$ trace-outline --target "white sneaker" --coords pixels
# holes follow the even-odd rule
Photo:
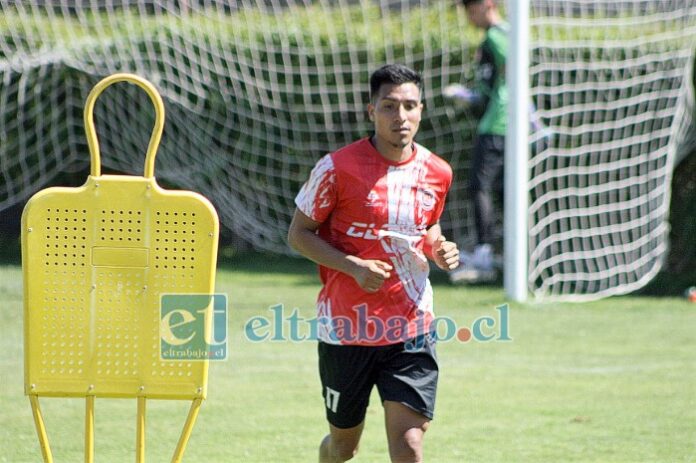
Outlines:
[[[469,283],[486,283],[495,281],[497,278],[497,273],[494,269],[488,270],[481,270],[471,266],[460,264],[459,267],[449,272],[449,279],[452,284]]]
[[[493,247],[489,244],[480,244],[475,248],[473,253],[463,252],[459,253],[459,267],[449,272],[449,277],[450,283],[489,283],[496,280],[498,274],[495,269],[495,265],[493,253]]]
[[[480,244],[475,247],[473,255],[471,261],[474,267],[480,270],[485,271],[492,271],[494,267],[493,256],[493,247],[489,244]]]
[[[476,247],[473,253],[460,252],[460,263],[459,267],[449,272],[449,278],[451,283],[478,283],[491,282],[497,280],[497,273],[494,267],[494,262],[492,250],[492,246],[488,244],[483,244]]]

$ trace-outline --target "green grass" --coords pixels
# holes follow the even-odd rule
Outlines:
[[[510,320],[512,342],[439,343],[441,376],[435,420],[426,436],[425,453],[430,462],[694,462],[696,453],[696,306],[680,299],[636,297],[624,297],[586,304],[512,305]],[[269,314],[268,307],[277,304],[299,308],[303,317],[313,317],[313,302],[319,287],[313,266],[304,261],[262,256],[242,256],[222,264],[218,273],[218,290],[229,294],[231,305],[230,360],[211,365],[208,400],[204,404],[185,456],[185,461],[295,462],[316,460],[316,448],[326,429],[317,371],[315,343],[252,343],[243,338],[243,324],[252,316]],[[0,389],[0,462],[19,463],[41,461],[28,400],[23,396],[22,361],[22,288],[20,267],[9,265],[0,268],[1,330]],[[98,399],[96,403],[96,461],[132,461],[135,437],[135,401]],[[41,401],[56,462],[81,461],[83,448],[83,400],[45,399]],[[468,327],[476,317],[496,314],[495,307],[505,301],[499,287],[449,287],[440,274],[435,276],[437,314],[450,316]],[[168,461],[187,411],[187,403],[149,401],[147,453],[150,462]],[[373,394],[358,462],[387,462],[381,405]]]

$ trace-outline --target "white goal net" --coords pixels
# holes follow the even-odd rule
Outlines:
[[[426,111],[417,140],[452,163],[456,177],[442,224],[447,234],[465,247],[473,243],[473,218],[467,198],[468,161],[476,122],[473,115],[444,101],[440,89],[453,82],[470,83],[473,76],[473,56],[481,34],[468,25],[462,11],[446,0],[22,0],[0,0],[0,211],[21,202],[66,172],[82,171],[89,160],[81,115],[87,93],[100,78],[115,72],[135,72],[156,84],[166,102],[167,120],[155,174],[163,185],[194,190],[208,196],[218,208],[223,225],[261,251],[289,253],[284,237],[294,208],[293,197],[320,156],[370,132],[366,112],[369,73],[386,62],[402,62],[423,72]],[[531,76],[533,100],[544,123],[552,134],[548,147],[530,159],[530,290],[540,298],[561,297],[589,298],[628,292],[643,285],[659,270],[667,245],[670,175],[691,123],[689,83],[696,32],[696,1],[531,1]],[[154,115],[146,96],[130,85],[110,87],[99,100],[95,112],[104,168],[127,173],[140,173]]]
[[[582,1],[534,1],[532,10],[531,91],[542,118],[553,133],[549,149],[533,157],[530,163],[529,285],[536,296],[581,300],[629,292],[645,285],[660,269],[667,250],[671,176],[678,156],[686,153],[686,134],[692,123],[693,107],[693,59],[696,29],[696,1]]]

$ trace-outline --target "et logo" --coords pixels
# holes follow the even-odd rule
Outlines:
[[[160,303],[160,360],[227,360],[227,296],[223,294],[166,294],[161,296]]]

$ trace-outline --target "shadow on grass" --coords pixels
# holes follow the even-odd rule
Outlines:
[[[277,274],[283,274],[308,277],[299,284],[315,285],[319,283],[318,274],[318,265],[305,258],[254,252],[243,252],[230,257],[219,256],[218,261],[218,269],[233,272],[270,275]],[[448,274],[431,264],[430,279],[432,285],[438,287],[448,287],[453,285],[449,282]],[[483,287],[500,287],[502,283],[502,278],[488,283],[480,283],[468,286]],[[458,285],[463,289],[468,285]]]
[[[229,257],[218,256],[218,268],[229,271],[251,273],[261,273],[266,274],[273,273],[292,274],[317,273],[317,265],[306,259],[272,254],[253,252],[245,252]]]
[[[218,271],[222,270],[230,273],[238,273],[250,275],[264,275],[272,278],[275,275],[289,275],[299,278],[293,283],[298,286],[315,286],[320,284],[318,273],[318,266],[314,263],[304,258],[256,252],[246,252],[229,256],[219,255],[217,266]]]
[[[487,282],[469,283],[464,283],[454,284],[450,283],[448,273],[438,268],[433,264],[431,262],[429,278],[433,287],[455,287],[464,289],[468,287],[473,288],[499,288],[503,286],[502,273],[500,271],[498,276],[495,280]]]
[[[16,265],[21,266],[21,245],[19,237],[14,237],[0,236],[0,264],[9,265]]]

